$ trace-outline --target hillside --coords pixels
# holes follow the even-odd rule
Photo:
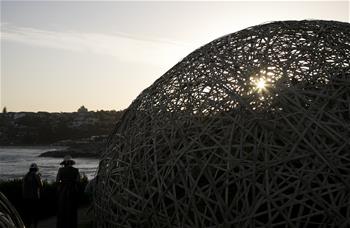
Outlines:
[[[117,121],[122,115],[124,111],[98,111],[96,112],[81,111],[70,113],[26,112],[16,112],[0,113],[0,146],[15,145],[46,145],[55,143],[64,140],[77,140],[94,136],[109,135]]]

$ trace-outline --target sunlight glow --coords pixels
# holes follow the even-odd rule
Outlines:
[[[256,86],[258,90],[262,90],[265,89],[266,85],[266,84],[265,80],[261,78],[257,83]]]
[[[267,66],[266,69],[262,69],[260,70],[256,73],[250,76],[249,81],[250,88],[247,92],[247,95],[252,95],[250,94],[257,93],[264,94],[268,92],[269,88],[274,87],[274,84],[281,78],[281,74],[277,71],[276,72],[276,67],[272,66]],[[259,95],[259,99],[264,99],[264,97]]]

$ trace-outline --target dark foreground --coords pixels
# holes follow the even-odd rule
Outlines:
[[[92,227],[91,219],[90,218],[88,214],[88,207],[83,207],[78,210],[78,228],[88,228]],[[38,226],[38,228],[54,228],[56,225],[56,216],[53,216],[39,221]]]
[[[55,227],[56,221],[55,219],[57,206],[56,201],[56,196],[57,184],[45,181],[44,182],[43,189],[41,193],[41,197],[39,209],[38,213],[40,221],[39,227]],[[24,217],[25,208],[24,205],[24,201],[22,197],[22,179],[13,179],[15,180],[3,181],[0,180],[0,191],[4,194],[19,213],[22,218]],[[89,204],[89,197],[83,192],[88,182],[88,178],[84,177],[80,180],[79,189],[79,208],[85,208],[79,210],[79,227],[91,227],[84,221],[88,218],[85,212]]]

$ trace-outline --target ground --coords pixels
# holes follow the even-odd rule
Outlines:
[[[78,228],[87,228],[91,227],[90,222],[90,221],[87,214],[88,208],[80,208],[78,212]],[[38,225],[38,228],[52,228],[56,227],[56,216],[54,216],[43,220],[41,220]]]

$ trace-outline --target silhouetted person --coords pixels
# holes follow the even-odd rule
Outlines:
[[[64,165],[58,171],[56,180],[58,184],[58,188],[57,193],[58,197],[57,228],[77,228],[77,219],[78,197],[78,186],[80,179],[80,175],[78,170],[72,166],[76,163],[72,159],[69,155],[64,157],[64,160],[59,164]]]
[[[42,181],[41,180],[40,175],[38,172],[38,168],[37,164],[34,163],[30,165],[29,172],[24,176],[22,186],[22,194],[24,201],[24,207],[25,211],[24,220],[25,226],[29,228],[30,228],[32,224],[34,228],[36,228],[38,223],[40,204],[40,193],[43,187]]]

